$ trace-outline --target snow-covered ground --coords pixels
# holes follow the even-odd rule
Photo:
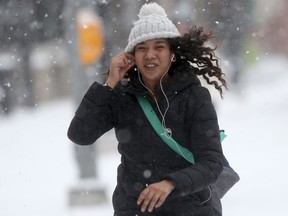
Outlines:
[[[116,143],[112,133],[105,134],[98,144],[100,149],[105,149],[105,143],[115,143],[111,150],[100,151],[97,159],[99,171],[99,180],[105,186],[109,198],[108,202],[93,207],[71,208],[68,203],[68,193],[70,188],[77,184],[77,174],[72,146],[66,135],[67,128],[73,115],[75,108],[69,98],[42,105],[34,110],[18,110],[9,117],[0,116],[0,216],[7,216],[52,216],[87,215],[108,216],[114,215],[110,199],[115,185],[116,177],[116,167],[119,161],[119,156],[116,151]],[[225,99],[217,104],[220,126],[225,129],[228,136],[223,144],[224,151],[231,165],[240,173],[241,181],[223,198],[224,215],[242,216],[247,215],[255,216],[288,215],[286,195],[288,191],[286,183],[288,178],[287,168],[288,164],[288,141],[287,137],[288,107],[288,62],[281,58],[267,58],[260,61],[246,71],[245,85],[242,91],[237,93],[233,91],[227,93]]]

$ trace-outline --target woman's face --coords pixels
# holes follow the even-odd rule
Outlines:
[[[136,45],[135,50],[135,61],[145,83],[150,84],[157,83],[169,68],[173,54],[170,49],[167,39],[153,39],[149,40],[143,42]]]

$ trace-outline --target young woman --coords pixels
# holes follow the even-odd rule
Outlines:
[[[166,215],[184,216],[189,215],[206,216],[215,215],[211,206],[211,191],[209,185],[215,181],[223,169],[223,155],[220,142],[217,116],[207,89],[201,86],[196,75],[201,75],[222,94],[222,87],[227,87],[213,49],[204,46],[205,42],[212,38],[210,34],[204,34],[201,28],[192,28],[189,33],[181,36],[173,23],[168,19],[164,9],[154,2],[143,6],[140,11],[138,20],[131,31],[125,52],[112,58],[107,80],[104,85],[95,82],[86,93],[72,121],[68,131],[69,138],[74,142],[81,145],[87,145],[91,144],[107,131],[114,128],[118,142],[118,148],[121,155],[121,163],[118,168],[117,185],[113,195],[114,216]],[[172,150],[160,137],[151,125],[138,102],[137,97],[144,98],[149,101],[162,124],[166,136],[174,138],[179,144],[193,153],[195,161],[193,165],[181,155]]]

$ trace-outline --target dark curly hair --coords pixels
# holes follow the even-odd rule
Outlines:
[[[223,88],[228,90],[227,83],[224,78],[224,74],[221,69],[219,65],[219,59],[216,57],[214,52],[216,48],[212,48],[204,45],[206,44],[204,43],[216,38],[212,34],[212,32],[204,33],[203,27],[193,26],[189,31],[182,36],[168,39],[170,46],[172,52],[174,53],[177,60],[173,64],[169,72],[171,76],[176,75],[181,77],[187,75],[197,76],[202,76],[206,81],[209,85],[213,85],[219,92],[222,98],[223,96]]]
[[[214,38],[212,32],[208,33],[204,33],[203,27],[193,26],[189,31],[182,36],[167,39],[170,46],[171,51],[175,54],[176,60],[171,66],[168,73],[171,76],[177,77],[179,79],[187,79],[188,77],[197,80],[199,80],[197,76],[202,76],[206,81],[209,85],[213,85],[219,92],[222,98],[223,96],[223,88],[228,89],[227,84],[224,78],[224,74],[220,68],[218,58],[216,57],[214,52],[217,48],[206,47],[208,46],[203,45]],[[136,65],[128,71],[127,76],[131,78],[131,80],[138,79],[138,77],[135,72],[137,69]]]

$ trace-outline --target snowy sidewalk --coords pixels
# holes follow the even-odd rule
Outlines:
[[[114,135],[111,131],[100,139],[99,144],[98,166],[100,176],[99,181],[106,185],[109,202],[90,208],[70,208],[68,204],[68,189],[77,183],[75,162],[73,156],[73,150],[71,144],[66,135],[67,129],[73,115],[75,108],[69,100],[65,99],[43,105],[34,110],[18,110],[9,118],[0,117],[0,216],[21,216],[25,215],[34,216],[91,216],[113,216],[113,211],[110,200],[116,181],[116,168],[119,162],[119,156],[116,150],[116,144]],[[287,154],[288,150],[287,131],[288,113],[288,75],[286,71],[288,63],[282,59],[268,59],[249,69],[247,79],[248,84],[240,94],[227,93],[226,98],[217,105],[220,126],[225,129],[228,135],[223,144],[224,151],[231,165],[239,172],[241,180],[223,199],[224,216],[287,215],[288,211],[286,207],[286,201],[288,172],[286,172],[288,163]]]

